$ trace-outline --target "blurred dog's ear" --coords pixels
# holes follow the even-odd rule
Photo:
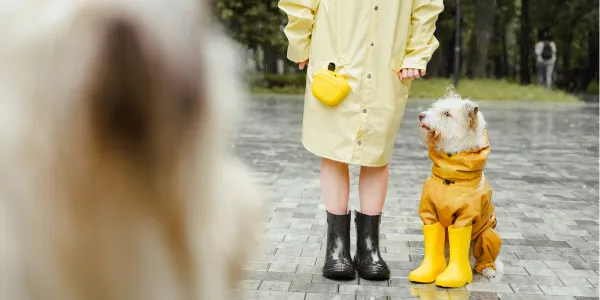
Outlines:
[[[92,121],[92,125],[101,137],[102,141],[108,143],[116,142],[122,145],[138,147],[149,142],[152,110],[151,105],[153,89],[156,83],[150,70],[148,58],[142,50],[139,33],[131,22],[120,18],[109,20],[103,32],[102,45],[96,64],[97,68],[93,76],[90,94]]]
[[[469,128],[472,130],[476,130],[477,126],[478,119],[477,115],[479,111],[478,105],[474,103],[470,103],[467,107],[468,113],[468,118]]]
[[[136,159],[156,160],[158,155],[165,155],[164,149],[180,148],[177,144],[196,118],[201,100],[197,68],[191,66],[184,70],[172,63],[172,59],[165,55],[159,41],[154,41],[151,33],[143,31],[134,18],[115,16],[106,20],[103,25],[100,50],[96,60],[89,92],[90,98],[91,125],[96,133],[100,144],[113,148]]]

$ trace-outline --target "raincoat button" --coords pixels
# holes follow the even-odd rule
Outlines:
[[[362,112],[364,113],[367,113],[367,110],[365,109],[364,108]]]
[[[452,182],[448,180],[444,180],[444,182],[442,182],[446,185],[450,185]]]
[[[372,42],[371,41],[370,46],[374,46],[374,42]]]
[[[359,146],[363,144],[361,143],[363,142],[359,141],[357,143]]]
[[[378,10],[378,6],[375,6],[374,9],[376,12]]]
[[[371,78],[371,74],[367,74],[367,78],[371,79],[369,78]]]

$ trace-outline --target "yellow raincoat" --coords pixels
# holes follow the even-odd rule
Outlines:
[[[279,7],[289,16],[289,22],[284,31],[289,41],[288,58],[295,62],[302,62],[310,58],[308,69],[303,125],[303,144],[310,151],[319,156],[337,161],[365,166],[382,166],[387,164],[403,116],[409,89],[409,81],[400,81],[397,74],[403,68],[426,69],[426,65],[439,44],[433,35],[438,14],[443,11],[443,0],[400,0],[394,1],[372,0],[280,0]],[[335,63],[338,73],[346,77],[351,88],[349,95],[337,107],[328,107],[314,98],[311,91],[313,76],[320,69],[326,69],[330,62]]]
[[[432,225],[438,222],[446,228],[452,225],[456,228],[460,228],[472,225],[473,254],[477,258],[476,271],[480,272],[485,268],[495,269],[494,262],[500,252],[501,240],[494,228],[496,224],[494,208],[492,201],[492,190],[483,172],[487,157],[490,152],[489,143],[486,147],[474,151],[450,155],[444,153],[436,152],[433,148],[429,148],[429,157],[433,161],[432,176],[425,181],[423,188],[419,211],[420,217],[425,225]]]

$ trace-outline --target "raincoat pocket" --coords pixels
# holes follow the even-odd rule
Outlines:
[[[311,90],[314,97],[321,102],[331,107],[334,107],[344,100],[350,91],[350,86],[347,79],[341,74],[336,71],[337,65],[333,62],[328,62],[327,68],[319,67],[312,77],[312,85]]]
[[[399,74],[401,70],[401,59],[399,62],[396,60],[392,60],[389,67],[394,73],[403,86],[408,89],[410,88],[411,82],[410,80],[400,80],[399,75]],[[406,91],[407,93],[408,95],[408,91]]]

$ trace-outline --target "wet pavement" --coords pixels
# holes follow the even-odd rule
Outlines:
[[[381,230],[382,255],[393,270],[390,281],[372,282],[364,280],[342,281],[327,280],[320,275],[325,248],[326,219],[319,188],[319,159],[305,150],[300,143],[302,102],[280,96],[275,98],[262,97],[251,102],[235,140],[236,153],[253,168],[257,182],[263,186],[267,199],[268,219],[265,223],[262,247],[245,269],[238,299],[329,299],[344,300],[393,299],[598,299],[599,180],[598,117],[598,104],[579,104],[480,102],[480,107],[486,118],[492,151],[487,163],[485,172],[493,189],[498,222],[497,228],[503,240],[501,258],[505,265],[505,274],[489,280],[477,274],[472,283],[461,289],[445,289],[409,283],[407,278],[409,271],[420,264],[423,252],[423,240],[420,220],[417,212],[422,183],[430,174],[431,163],[420,141],[416,115],[432,101],[410,101],[390,162],[390,181]],[[351,167],[351,209],[358,209],[357,168]]]

